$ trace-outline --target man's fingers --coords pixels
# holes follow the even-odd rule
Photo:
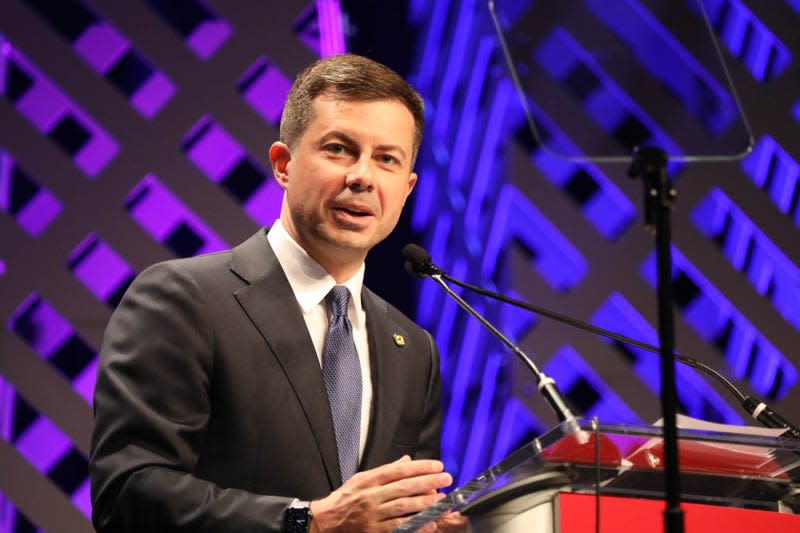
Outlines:
[[[405,456],[396,461],[380,466],[370,470],[358,473],[354,478],[357,476],[361,478],[361,481],[369,485],[385,485],[395,481],[429,474],[442,472],[444,468],[442,461],[432,460],[411,460]]]
[[[399,498],[387,501],[377,507],[375,514],[378,521],[390,520],[415,514],[435,504],[445,497],[445,494],[431,494],[417,495]]]
[[[384,485],[380,489],[380,499],[385,502],[409,496],[424,495],[438,496],[438,490],[442,489],[451,485],[453,481],[452,477],[449,473],[441,472],[440,473],[430,474],[403,479]]]
[[[437,491],[453,483],[452,475],[442,471],[444,467],[441,461],[431,460],[414,460],[406,455],[395,461],[370,470],[357,473],[345,482],[342,486],[327,497],[312,503],[315,520],[322,529],[324,525],[335,529],[352,525],[364,530],[364,526],[370,523],[375,525],[380,524],[379,530],[387,531],[406,521],[408,517],[433,505],[446,496]]]

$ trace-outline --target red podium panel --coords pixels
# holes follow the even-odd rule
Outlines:
[[[396,529],[394,533],[413,533],[450,510],[462,511],[475,533],[589,533],[595,531],[595,489],[600,486],[600,531],[663,532],[664,515],[663,435],[660,427],[616,425],[601,425],[594,421],[578,420],[563,423],[510,454],[501,461],[453,491],[443,500],[418,514]],[[691,426],[678,430],[680,465],[681,506],[685,514],[684,529],[687,533],[765,531],[769,533],[800,533],[800,440],[779,437],[774,430],[716,425],[689,419],[683,422]]]
[[[783,514],[774,512],[690,503],[681,503],[685,516],[685,533],[750,533],[758,531],[773,533],[800,533],[800,515]],[[663,521],[664,501],[628,497],[600,496],[600,533],[617,533],[621,531],[634,531],[638,533],[664,533]],[[595,496],[588,494],[560,493],[558,497],[558,505],[560,533],[585,533],[595,531]]]

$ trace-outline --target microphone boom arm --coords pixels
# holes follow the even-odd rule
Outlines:
[[[744,409],[752,418],[768,428],[786,428],[785,436],[800,439],[800,429],[779,414],[758,398],[751,396],[746,396],[734,386],[732,382],[715,369],[695,359],[679,353],[675,351],[674,356],[677,361],[712,376],[737,398]],[[545,317],[629,345],[660,355],[660,350],[656,347],[573,318],[496,293],[467,283],[452,277],[440,270],[442,277],[458,286]]]
[[[443,278],[461,287],[491,298],[592,333],[596,334],[661,355],[661,349],[570,317],[565,316],[467,283],[452,277],[433,263],[427,251],[415,244],[409,244],[404,247],[403,254],[407,260],[405,266],[409,274],[419,277],[431,277],[463,308],[473,315],[512,350],[528,367],[537,377],[540,390],[562,421],[574,418],[551,378],[544,375],[524,353],[444,283]],[[682,355],[673,349],[672,354],[677,361],[708,374],[722,384],[737,398],[744,409],[754,419],[769,428],[785,428],[785,435],[800,440],[800,429],[779,414],[758,398],[743,395],[727,378],[711,367],[692,358]]]
[[[537,387],[561,422],[576,422],[576,417],[572,412],[558,389],[554,380],[539,369],[535,363],[516,345],[449,287],[442,278],[446,274],[435,273],[428,276],[439,284],[460,306],[483,324],[487,329],[507,346],[531,370],[538,380]]]

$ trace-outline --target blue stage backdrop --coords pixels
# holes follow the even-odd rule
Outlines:
[[[443,458],[460,483],[555,423],[525,369],[428,281],[413,281],[402,272],[401,245],[417,239],[450,274],[651,343],[657,344],[653,242],[641,223],[642,184],[626,178],[626,165],[575,164],[556,159],[533,140],[501,54],[484,0],[409,0],[404,2],[209,0],[3,0],[0,8],[0,420],[0,532],[90,532],[87,464],[97,352],[108,317],[134,275],[154,262],[227,248],[276,219],[280,198],[266,158],[292,77],[314,58],[347,49],[375,57],[402,71],[426,98],[428,123],[417,171],[421,177],[400,230],[369,262],[373,288],[403,306],[434,334],[441,351],[444,382]],[[800,417],[800,267],[800,87],[795,56],[800,55],[798,0],[703,0],[756,137],[752,153],[739,162],[670,166],[679,194],[672,220],[678,349],[719,369],[747,393],[764,397],[796,422]],[[549,143],[581,153],[587,131],[598,132],[610,147],[655,142],[684,153],[699,139],[720,144],[731,134],[730,108],[692,97],[727,91],[708,61],[675,45],[676,39],[701,23],[694,0],[574,0],[570,20],[541,16],[529,41],[525,67],[541,76],[551,98],[528,104]],[[466,296],[557,380],[578,412],[609,422],[650,423],[660,417],[658,358],[477,297]],[[681,411],[697,418],[734,424],[749,423],[726,391],[691,369],[677,369]],[[510,33],[543,2],[499,0],[504,28]],[[587,51],[599,40],[609,43],[636,77],[625,80]],[[674,95],[676,110],[652,109],[641,87]],[[655,48],[640,49],[642,31]],[[676,75],[689,69],[694,75],[688,81]]]

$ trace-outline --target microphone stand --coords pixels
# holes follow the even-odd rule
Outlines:
[[[676,361],[696,369],[709,375],[726,388],[739,402],[742,407],[752,418],[768,428],[780,428],[785,430],[784,436],[800,440],[800,429],[778,413],[763,401],[755,397],[747,396],[735,387],[732,382],[715,369],[693,358],[675,351],[674,354]],[[660,355],[660,348],[639,341],[550,310],[508,297],[500,293],[493,292],[457,279],[441,270],[441,276],[446,280],[464,288],[482,295],[588,332],[598,335]]]
[[[517,346],[448,286],[442,278],[442,272],[435,272],[427,275],[436,282],[465,310],[477,319],[511,350],[531,371],[537,377],[537,387],[557,416],[560,421],[570,424],[575,431],[579,429],[575,415],[571,411],[556,385],[555,381],[538,368],[536,364]]]
[[[663,150],[652,146],[635,150],[633,161],[628,173],[629,177],[641,177],[644,181],[644,210],[646,226],[654,231],[656,247],[658,310],[658,327],[660,350],[661,386],[661,402],[662,406],[665,489],[666,508],[664,512],[664,525],[666,533],[684,533],[684,515],[680,505],[680,483],[676,421],[677,399],[675,374],[673,298],[672,289],[671,228],[671,211],[676,193],[666,173],[667,155]]]

